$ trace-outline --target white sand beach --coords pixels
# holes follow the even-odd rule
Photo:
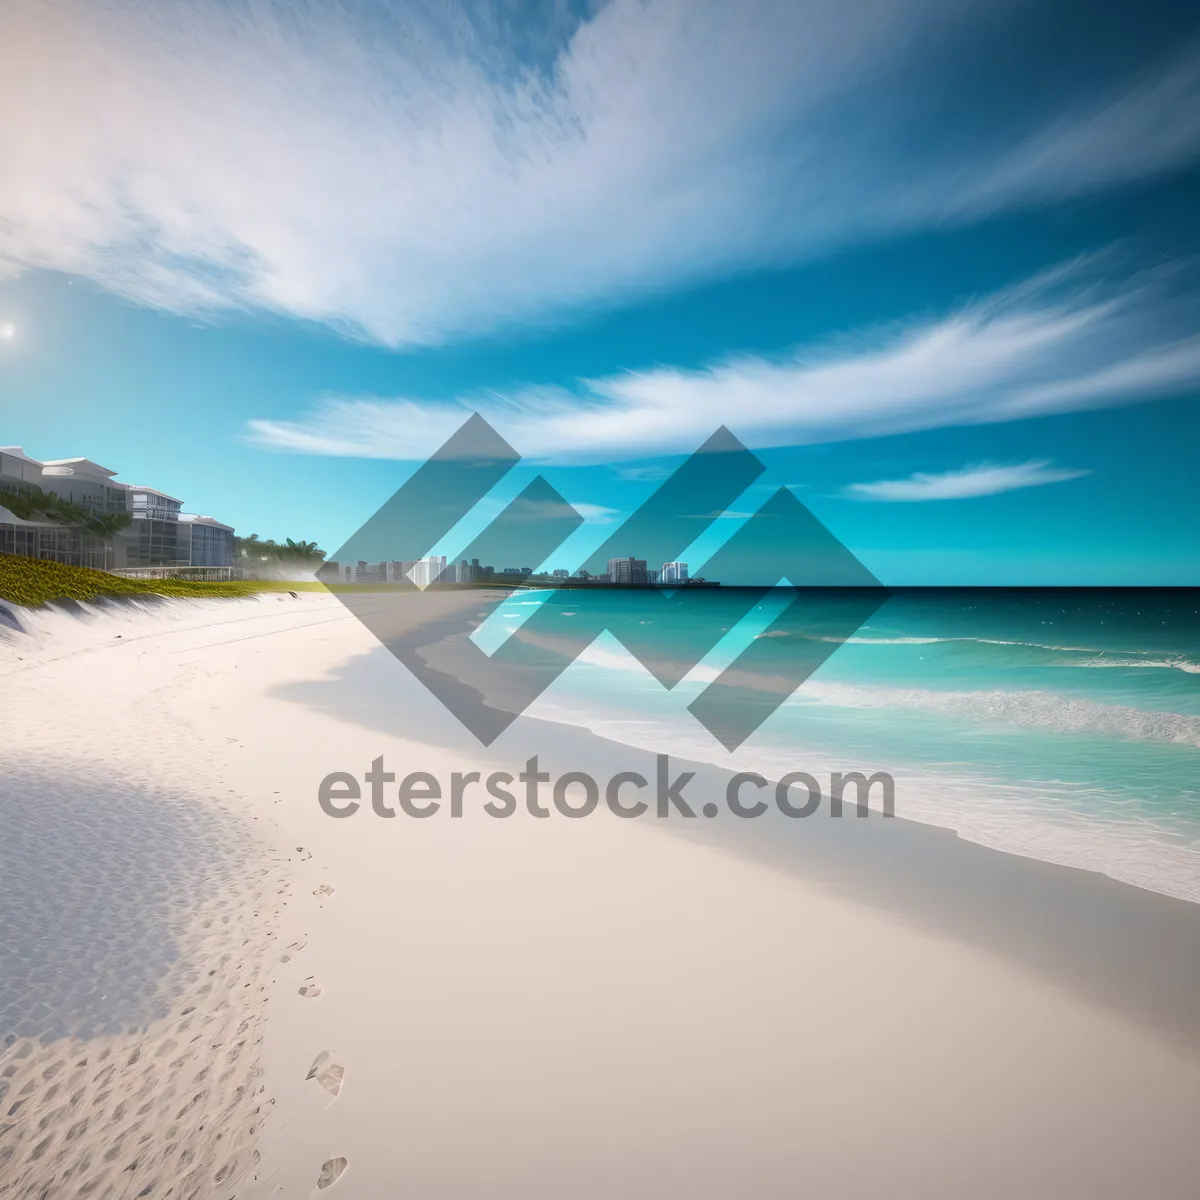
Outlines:
[[[362,775],[378,757],[395,774],[519,770],[529,752],[564,755],[587,735],[541,725],[483,750],[329,594],[25,611],[0,628],[0,773],[6,871],[0,1027],[0,1197],[507,1197],[1164,1197],[1192,1197],[1200,1170],[1200,1041],[1184,1002],[1158,1010],[1121,982],[1119,964],[1153,939],[1097,929],[1053,971],[1019,949],[1045,933],[1004,905],[1004,879],[1023,890],[1022,860],[989,853],[996,934],[934,920],[839,877],[785,868],[719,837],[680,836],[665,822],[488,816],[468,802],[462,817],[380,819],[367,803],[350,819],[331,820],[316,803],[319,782],[332,771]],[[1200,910],[1064,868],[1045,868],[1046,887],[1084,902],[1094,886],[1136,928],[1200,928]],[[349,699],[346,673],[364,662],[386,690]],[[89,891],[72,899],[75,855],[94,864]],[[1165,975],[1181,952],[1173,934],[1154,950]],[[598,741],[587,752],[619,771],[626,761]],[[92,987],[111,961],[123,963],[111,988]]]

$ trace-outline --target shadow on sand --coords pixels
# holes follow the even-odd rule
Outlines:
[[[178,939],[199,899],[219,884],[216,865],[227,857],[231,838],[225,822],[191,797],[167,794],[106,777],[91,778],[70,773],[35,773],[9,768],[0,787],[0,1051],[17,1038],[88,1037],[126,1032],[164,1014],[166,1001],[161,985],[179,956]]]
[[[835,821],[824,806],[811,819],[791,820],[774,811],[755,820],[737,819],[722,804],[731,771],[672,757],[672,771],[694,770],[687,797],[696,812],[708,798],[721,804],[719,820],[649,819],[656,832],[697,840],[777,870],[796,875],[905,922],[1003,956],[1043,980],[1072,991],[1087,1002],[1132,1016],[1190,1044],[1200,1043],[1200,906],[1121,883],[1099,874],[996,851],[958,838],[953,831],[872,813],[865,820],[849,814]],[[485,753],[447,711],[433,701],[382,646],[347,663],[333,678],[288,686],[275,692],[280,698],[387,735],[446,748],[462,756],[469,769],[477,762],[503,760],[515,774],[530,756],[539,755],[541,769],[557,774],[570,770],[588,771],[601,780],[626,769],[654,778],[653,754],[598,737],[585,730],[523,717]],[[886,1003],[887,980],[881,980],[880,1003]],[[421,763],[388,765],[418,771]]]

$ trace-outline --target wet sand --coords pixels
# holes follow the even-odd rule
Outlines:
[[[188,1064],[149,1077],[110,1049],[100,1106],[153,1102],[131,1140],[145,1156],[165,1155],[201,1060],[257,1112],[217,1139],[192,1142],[195,1195],[230,1195],[226,1145],[236,1145],[238,1196],[729,1196],[859,1195],[928,1196],[1191,1196],[1199,1161],[1200,1055],[1194,1004],[1200,910],[1093,875],[997,853],[901,820],[693,822],[490,818],[468,805],[464,817],[329,819],[316,805],[317,783],[332,770],[362,775],[380,755],[395,773],[515,770],[535,751],[547,770],[639,770],[647,756],[578,731],[521,720],[486,752],[329,596],[29,617],[0,643],[5,758],[77,795],[70,779],[99,772],[132,786],[248,832],[239,846],[262,899],[243,894],[206,943],[188,930],[207,912],[187,852],[139,887],[138,942],[154,949],[123,1002],[148,1050],[175,1039],[185,999],[168,981],[201,978],[224,955],[232,993],[262,994],[243,1055],[226,1063],[227,1028],[194,1043]],[[0,1054],[0,1078],[27,1045],[47,1064],[18,1078],[35,1081],[17,1153],[0,1160],[0,1196],[30,1194],[39,1162],[102,1161],[112,1142],[110,1118],[76,1128],[93,1094],[45,1097],[58,1075],[133,1035],[93,1025],[43,1046],[28,1035]],[[64,988],[63,1013],[86,1011],[77,989]],[[705,767],[695,799],[724,784]],[[98,975],[112,959],[97,950],[87,968]],[[49,852],[27,838],[23,861]],[[8,947],[33,964],[35,946]],[[213,846],[201,864],[229,861]]]

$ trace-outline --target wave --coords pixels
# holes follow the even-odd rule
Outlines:
[[[1088,661],[1076,662],[1065,661],[1052,664],[1058,666],[1084,668],[1140,668],[1173,669],[1195,674],[1200,672],[1200,663],[1184,658],[1146,659],[1128,656],[1119,658],[1109,658],[1099,657]]]
[[[1193,822],[1168,822],[1152,817],[1135,800],[1093,788],[1038,784],[1021,785],[950,768],[904,768],[856,761],[854,770],[888,770],[895,780],[895,814],[900,818],[952,830],[965,840],[997,850],[1067,867],[1097,872],[1118,881],[1186,901],[1200,904],[1200,842]],[[530,716],[582,729],[612,741],[729,770],[752,770],[773,779],[800,768],[819,778],[848,765],[824,752],[754,740],[734,754],[726,754],[680,722],[641,719],[617,712],[599,714],[593,707],[578,708],[562,695],[543,698],[527,711]]]
[[[941,690],[841,683],[816,678],[811,678],[785,702],[791,705],[817,705],[855,709],[906,709],[939,713],[957,719],[964,718],[1064,733],[1094,733],[1129,740],[1200,746],[1200,716],[1098,702],[1046,690]],[[631,672],[649,677],[645,667],[618,645],[608,646],[597,641],[579,656],[579,664],[627,675]],[[739,683],[753,690],[792,692],[792,681],[749,672],[725,674],[726,682]],[[687,694],[689,685],[704,686],[722,675],[719,666],[702,664],[687,675],[687,683],[677,690]]]
[[[873,637],[857,635],[844,639],[822,636],[812,639],[823,642],[854,645],[927,645],[949,643],[967,643],[1014,647],[1060,653],[1085,654],[1095,656],[1093,660],[1078,662],[1067,660],[1050,664],[1057,666],[1114,666],[1177,669],[1191,673],[1200,673],[1200,663],[1182,654],[1163,656],[1161,651],[1108,650],[1092,646],[1062,645],[1029,641],[962,636],[947,636]],[[768,636],[806,636],[788,634],[780,631]]]
[[[1030,641],[962,636],[930,636],[874,637],[855,635],[844,639],[817,635],[813,640],[843,644],[890,645],[918,645],[948,643],[970,643],[1043,649],[1051,651],[1067,651],[1099,654],[1105,652],[1093,647],[1056,645]],[[808,636],[804,634],[793,635],[781,632],[772,636]]]
[[[1101,703],[1046,691],[1028,690],[944,691],[900,688],[882,685],[852,685],[811,680],[796,694],[795,701],[845,708],[907,708],[1049,730],[1066,733],[1098,733],[1136,741],[1155,741],[1200,747],[1200,716]]]

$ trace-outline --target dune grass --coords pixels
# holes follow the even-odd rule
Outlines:
[[[176,579],[153,580],[128,578],[89,568],[73,567],[50,561],[0,554],[0,599],[23,606],[34,607],[57,600],[90,601],[102,596],[126,596],[149,595],[191,598],[243,597],[262,592],[325,590],[319,582],[255,581],[207,582]]]

